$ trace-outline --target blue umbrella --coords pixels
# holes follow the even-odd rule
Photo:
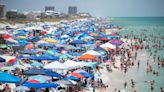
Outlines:
[[[34,62],[30,65],[37,67],[43,67],[43,64],[38,62]]]
[[[5,62],[6,60],[5,59],[0,57],[0,62]]]
[[[65,80],[69,80],[80,81],[80,78],[78,78],[74,76],[70,76],[63,79]]]
[[[16,76],[15,76],[11,74],[9,74],[5,72],[0,72],[0,83],[20,83],[21,79]]]
[[[84,44],[88,43],[82,40],[75,40],[70,43],[71,45],[82,44]]]
[[[29,87],[30,88],[55,88],[60,85],[53,83],[34,83],[26,82],[22,85]]]

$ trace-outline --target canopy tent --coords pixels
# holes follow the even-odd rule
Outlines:
[[[64,64],[71,68],[77,68],[81,66],[82,65],[78,62],[72,60],[68,60],[64,62]]]
[[[25,86],[26,86],[30,88],[55,88],[60,85],[53,83],[34,83],[26,82],[22,85]]]
[[[101,53],[98,52],[93,50],[90,50],[88,51],[82,55],[89,54],[95,56],[101,56]]]
[[[5,72],[0,72],[0,83],[20,83],[21,79],[16,76],[15,76],[11,74],[9,74]]]
[[[84,61],[89,60],[96,61],[96,57],[92,55],[88,54],[84,54],[86,55],[83,55],[77,58],[80,60],[86,60]]]
[[[116,46],[108,42],[107,43],[100,45],[100,47],[105,48],[117,49],[116,48]]]
[[[46,69],[55,69],[60,70],[69,69],[69,67],[64,64],[61,63],[57,61],[54,61],[54,62],[47,64],[43,67]]]
[[[69,85],[73,85],[73,83],[67,80],[59,80],[54,82],[58,84],[61,85],[59,84]]]

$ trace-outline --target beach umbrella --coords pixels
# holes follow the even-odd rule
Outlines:
[[[13,58],[9,60],[8,63],[10,64],[14,64],[16,60],[16,58]]]
[[[4,58],[0,57],[0,62],[5,62],[6,60]]]
[[[15,89],[14,87],[14,91],[19,91],[17,92],[22,91],[30,91],[30,88],[29,88],[25,86],[21,86],[23,85],[19,86],[18,85]]]
[[[51,70],[47,71],[46,70],[45,75],[53,77],[61,78],[65,77],[64,76],[54,71],[49,71]]]
[[[122,41],[117,39],[114,39],[110,41],[110,43],[116,45],[120,45],[124,43]]]
[[[86,78],[87,78],[91,77],[89,73],[84,72],[80,72],[82,73],[78,73],[80,74]]]
[[[12,37],[8,34],[5,34],[3,37],[4,39],[8,39]]]
[[[30,88],[55,88],[60,85],[57,84],[55,83],[34,83],[26,82],[22,85],[25,86],[26,86]]]
[[[98,52],[93,50],[90,50],[86,52],[82,55],[88,54],[96,56],[101,56],[101,53]]]
[[[88,73],[84,70],[78,69],[79,70],[75,70],[74,72],[79,73]]]
[[[82,65],[78,62],[72,60],[68,60],[64,62],[64,64],[71,68],[77,68],[81,66]]]
[[[29,79],[28,82],[33,83],[40,83],[40,81],[38,80],[33,79]]]
[[[21,79],[18,77],[8,73],[4,72],[0,72],[0,83],[20,83]]]
[[[113,60],[109,59],[105,62],[113,62],[111,61]]]
[[[38,62],[34,62],[30,65],[37,67],[42,67],[44,65],[42,63]]]
[[[46,69],[53,69],[62,70],[69,69],[69,67],[64,64],[57,61],[54,61],[54,62],[47,64],[43,67]]]
[[[70,43],[71,45],[82,44],[84,44],[88,43],[82,40],[75,40]]]
[[[81,79],[85,77],[79,73],[74,72],[72,73],[71,74],[71,75]]]
[[[25,75],[45,75],[45,71],[47,70],[43,69],[31,68],[33,69],[26,70],[22,73]]]
[[[106,38],[102,38],[99,40],[105,41],[109,41],[111,39]]]
[[[69,80],[80,81],[80,78],[78,78],[74,76],[70,76],[63,79],[65,80]]]
[[[70,36],[65,34],[60,37],[62,38],[69,38]]]
[[[116,46],[108,42],[107,43],[100,45],[100,47],[105,48],[107,47],[112,49],[116,49]]]
[[[80,60],[89,60],[96,61],[96,57],[92,55],[88,54],[84,54],[86,55],[83,55],[77,58]]]
[[[7,44],[0,44],[0,48],[4,49],[2,48],[8,48]]]
[[[55,45],[50,43],[42,43],[37,46],[41,47],[55,47]]]
[[[70,81],[66,80],[59,80],[54,82],[60,85],[61,84],[68,85],[72,85],[72,83]]]
[[[58,41],[54,39],[50,38],[44,38],[41,40],[43,40],[49,43],[58,43]]]
[[[40,82],[40,83],[44,83],[48,80],[51,80],[52,78],[48,76],[40,75],[34,75],[36,76],[31,76],[27,78],[31,80],[36,80]]]
[[[24,66],[19,64],[15,64],[13,67],[20,69],[26,70],[28,68]]]
[[[42,36],[43,35],[47,34],[47,32],[45,31],[41,31]]]
[[[1,63],[0,64],[0,71],[1,69],[4,65]]]
[[[31,43],[29,43],[29,44],[25,46],[25,48],[32,49],[34,49],[34,45]]]
[[[76,47],[72,45],[70,45],[65,48],[68,50],[72,50],[76,49]]]
[[[61,59],[68,59],[70,57],[68,55],[64,54],[63,54],[58,57]]]

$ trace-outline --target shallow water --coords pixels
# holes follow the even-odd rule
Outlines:
[[[154,63],[153,57],[149,57],[149,55],[148,51],[144,51],[139,55],[138,59],[141,61],[140,68],[138,69],[135,67],[130,68],[125,77],[119,77],[122,78],[129,83],[128,84],[126,91],[127,92],[133,92],[133,91],[130,85],[130,80],[133,79],[136,81],[136,86],[137,92],[156,92],[160,92],[160,87],[163,87],[164,89],[164,68],[162,68],[158,69],[157,64],[157,58]],[[148,39],[152,39],[151,38],[150,34],[154,34],[153,35],[158,37],[157,40],[162,42],[160,43],[163,44],[164,44],[164,39],[159,38],[162,37],[164,37],[164,17],[160,17],[156,18],[155,17],[151,18],[136,18],[132,17],[134,18],[114,18],[113,23],[115,24],[123,27],[127,29],[122,31],[121,30],[120,34],[130,34],[132,30],[134,34],[140,36],[141,39],[143,37],[139,34],[144,33],[148,36]],[[146,73],[146,63],[148,59],[150,60],[150,64],[152,64],[154,70],[158,70],[160,73],[160,75],[158,77],[153,75],[152,73]],[[161,60],[163,58],[164,60],[164,49],[160,50],[158,53],[154,53],[155,49],[152,47],[151,49],[153,53],[153,55],[160,55]],[[147,81],[154,80],[155,80],[154,90],[152,91],[150,89],[150,84],[145,83],[143,82],[147,80]],[[123,88],[123,84],[120,83],[118,86],[118,84],[116,85],[120,88]],[[152,45],[154,44],[150,41],[149,40],[148,44]],[[146,30],[148,31],[143,31]]]

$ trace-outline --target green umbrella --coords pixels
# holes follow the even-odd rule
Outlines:
[[[46,52],[52,55],[54,55],[56,53],[52,50],[47,50]]]

